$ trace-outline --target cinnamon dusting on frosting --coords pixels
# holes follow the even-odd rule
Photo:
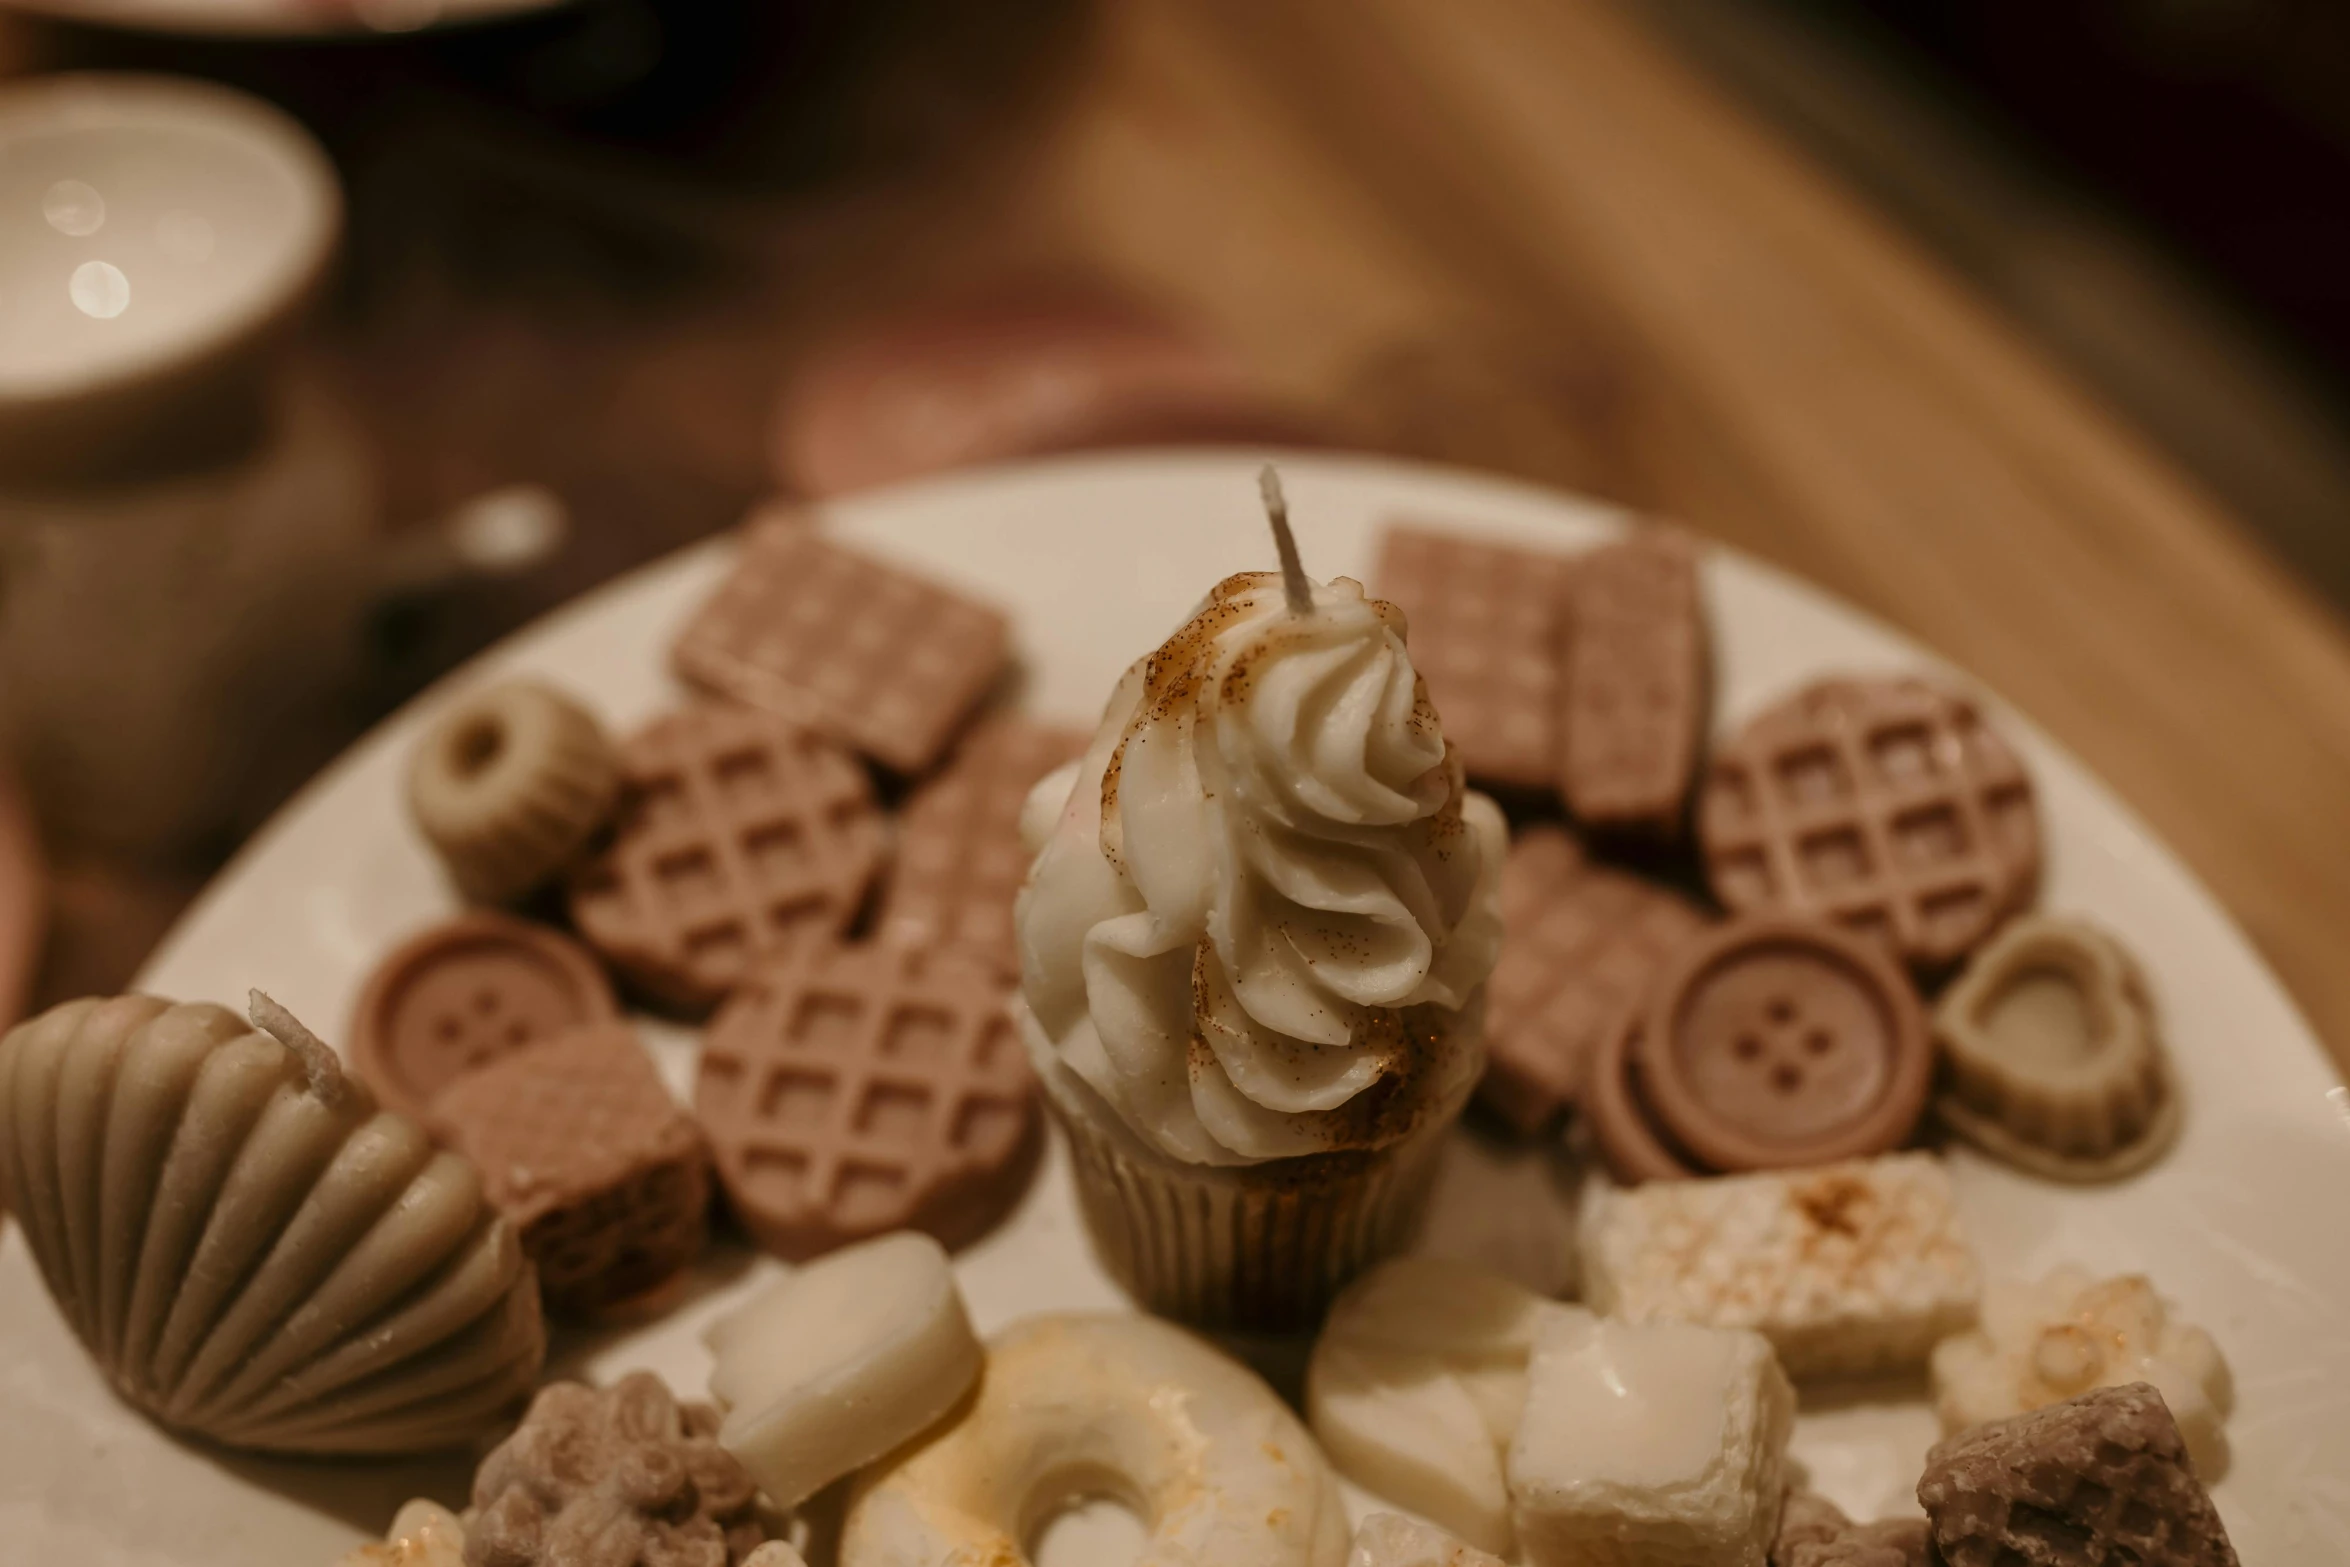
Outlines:
[[[1131,670],[1112,701],[1072,806],[1041,854],[1020,904],[1025,986],[1033,1015],[1058,1054],[1148,1140],[1182,1159],[1242,1164],[1307,1152],[1384,1146],[1465,1094],[1478,1072],[1482,985],[1500,935],[1492,887],[1504,836],[1498,813],[1479,797],[1473,823],[1461,767],[1405,646],[1403,613],[1342,578],[1316,591],[1310,615],[1290,609],[1277,574],[1252,571],[1225,578],[1175,633]]]

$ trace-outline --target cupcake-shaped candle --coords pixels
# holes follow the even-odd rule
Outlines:
[[[1025,1036],[1074,1151],[1083,1203],[1107,1262],[1151,1309],[1210,1325],[1271,1329],[1310,1321],[1344,1280],[1409,1240],[1442,1138],[1482,1071],[1482,989],[1500,941],[1495,889],[1506,829],[1493,803],[1470,792],[1407,649],[1404,615],[1345,577],[1317,587],[1300,569],[1271,472],[1266,492],[1285,569],[1227,577],[1163,645],[1131,667],[1118,685],[1018,903]]]

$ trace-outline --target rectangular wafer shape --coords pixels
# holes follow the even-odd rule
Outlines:
[[[1794,1395],[1768,1344],[1756,1333],[1669,1322],[1634,1324],[1573,1313],[1546,1322],[1532,1355],[1526,1401],[1507,1460],[1509,1491],[1522,1554],[1531,1567],[1764,1567],[1777,1529],[1794,1408]]]
[[[748,523],[736,567],[683,630],[671,652],[675,669],[693,684],[819,730],[899,773],[920,773],[942,756],[958,728],[996,680],[1009,657],[1009,624],[999,611],[864,553],[832,542],[797,512],[776,509]]]
[[[1909,1369],[1923,1364],[1935,1342],[1971,1323],[1980,1291],[1979,1264],[1959,1225],[1946,1168],[1930,1153],[1902,1153],[1803,1170],[1601,1189],[1587,1203],[1580,1241],[1586,1297],[1593,1308],[1636,1322],[1675,1320],[1758,1330],[1773,1343],[1789,1375],[1801,1379]]]
[[[1553,788],[1558,773],[1559,633],[1569,558],[1430,528],[1393,524],[1383,533],[1373,592],[1406,610],[1409,648],[1445,730],[1473,779],[1518,789]]]
[[[595,1023],[536,1041],[447,1085],[432,1101],[426,1118],[438,1134],[480,1170],[484,1194],[520,1231],[523,1248],[537,1263],[541,1293],[550,1312],[584,1313],[645,1293],[690,1265],[706,1241],[710,1178],[706,1146],[693,1121],[674,1100],[630,1025]]]
[[[1013,904],[1030,863],[1019,833],[1020,812],[1029,792],[1044,776],[1083,753],[1084,734],[1008,716],[990,716],[973,725],[946,766],[911,795],[899,817],[896,856],[878,926],[883,938],[915,946],[934,942],[972,952],[1012,978],[1020,971],[1013,931]]]
[[[1694,541],[1679,529],[1656,525],[1575,558],[1566,582],[1560,681],[1561,791],[1578,820],[1590,827],[1677,834],[1695,773],[1709,698],[1708,652]]]
[[[1686,898],[1664,886],[1586,860],[1573,838],[1557,827],[1535,826],[1512,843],[1500,885],[1505,942],[1488,985],[1487,1038],[1489,1062],[1479,1101],[1521,1135],[1536,1135],[1572,1102],[1600,1038],[1645,994],[1652,977],[1682,944],[1706,928],[1706,916]]]

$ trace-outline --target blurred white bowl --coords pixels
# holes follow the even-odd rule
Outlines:
[[[403,34],[430,28],[488,22],[555,7],[569,0],[0,0],[0,7],[76,23],[158,33],[263,38]]]
[[[224,88],[170,77],[64,74],[0,88],[0,469],[46,473],[139,461],[149,443],[184,435],[187,422],[223,412],[320,277],[341,223],[337,178],[323,151],[299,123],[262,101]]]

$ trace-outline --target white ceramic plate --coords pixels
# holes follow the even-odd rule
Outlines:
[[[2350,1099],[2281,989],[2205,891],[2078,765],[2012,713],[2002,715],[2038,778],[2050,847],[2044,905],[2095,915],[2145,957],[2189,1095],[2184,1140],[2160,1168],[2115,1188],[2074,1190],[2037,1183],[1960,1152],[1954,1160],[1964,1213],[1991,1270],[2035,1272],[2069,1259],[2103,1270],[2142,1269],[2220,1339],[2237,1372],[2236,1458],[2219,1500],[2244,1559],[2277,1567],[2350,1558]],[[727,566],[718,543],[665,561],[580,602],[483,659],[385,725],[310,787],[216,883],[149,966],[144,989],[241,1005],[249,985],[265,988],[330,1035],[342,1029],[363,976],[394,939],[456,906],[400,806],[399,770],[416,733],[454,689],[526,670],[583,692],[615,727],[631,727],[677,698],[663,658],[672,634]],[[1152,454],[1064,460],[946,479],[842,502],[824,520],[839,535],[990,597],[1014,612],[1027,708],[1090,726],[1115,677],[1224,573],[1272,564],[1249,456]],[[398,1500],[422,1486],[461,1496],[462,1465],[307,1467],[223,1456],[176,1445],[115,1403],[60,1323],[13,1234],[0,1267],[0,1557],[92,1567],[309,1567],[386,1521]],[[1521,486],[1389,462],[1300,456],[1283,460],[1305,559],[1316,575],[1367,572],[1381,520],[1401,513],[1564,548],[1591,542],[1616,524],[1602,508]],[[1932,658],[1879,625],[1756,562],[1717,552],[1707,567],[1719,662],[1717,723],[1730,726],[1800,680],[1832,669],[1931,669]],[[1564,1285],[1569,1212],[1549,1161],[1463,1138],[1448,1169],[1431,1248],[1489,1258],[1545,1286]],[[1058,1148],[1016,1216],[959,1260],[962,1283],[983,1330],[1035,1309],[1120,1304],[1088,1253]],[[1857,1514],[1907,1510],[1933,1420],[1916,1386],[1808,1397],[1796,1445],[1817,1484]],[[780,1265],[731,1252],[713,1260],[691,1305],[648,1327],[559,1344],[557,1370],[607,1377],[641,1364],[696,1392],[708,1367],[697,1333],[713,1314]],[[658,1047],[681,1089],[691,1069],[690,1035],[655,1027]]]
[[[494,21],[563,4],[569,0],[0,0],[8,8],[81,24],[167,34],[268,38],[399,35],[437,27]]]

